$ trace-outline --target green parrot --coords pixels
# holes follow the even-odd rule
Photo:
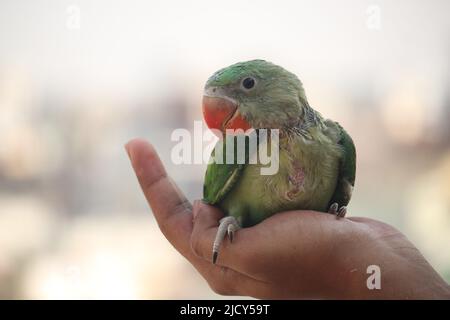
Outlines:
[[[356,158],[355,148],[351,137],[337,122],[324,118],[309,105],[301,82],[297,76],[281,67],[263,60],[254,60],[238,63],[217,71],[206,82],[203,99],[203,114],[208,127],[224,134],[229,130],[241,129],[258,133],[264,129],[272,131],[278,128],[278,170],[275,174],[267,175],[261,174],[261,168],[265,166],[259,161],[250,164],[248,160],[256,154],[249,149],[248,136],[245,142],[245,162],[238,163],[235,153],[232,163],[216,160],[215,153],[222,148],[224,158],[228,151],[226,147],[230,142],[229,136],[225,134],[211,155],[212,159],[208,165],[204,182],[203,201],[220,208],[226,215],[220,222],[218,230],[213,246],[213,264],[217,260],[220,246],[226,235],[233,241],[234,234],[239,228],[252,226],[278,212],[290,210],[313,210],[327,212],[344,218],[346,212],[346,207],[350,200],[355,180]],[[236,152],[238,135],[235,135],[232,150]],[[261,146],[264,139],[257,139],[257,147]],[[268,138],[268,144],[276,142]]]

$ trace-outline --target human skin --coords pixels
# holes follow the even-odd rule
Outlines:
[[[220,219],[224,215],[221,211],[198,200],[191,204],[176,185],[168,176],[153,146],[141,139],[134,139],[125,146],[140,185],[162,232],[175,249],[187,259],[205,279],[217,294],[247,296],[266,299],[450,299],[450,287],[429,264],[415,246],[400,232],[391,226],[375,220],[361,217],[339,218],[326,213],[307,211],[292,211],[278,213],[255,226],[238,230],[232,244],[225,240],[216,265],[212,264],[211,249]],[[380,266],[381,289],[370,290],[366,283],[371,274],[367,272],[367,268],[372,265]]]

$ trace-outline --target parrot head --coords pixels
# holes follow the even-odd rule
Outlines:
[[[301,123],[304,119],[307,106],[305,94],[300,80],[293,74],[279,66],[263,60],[253,60],[235,64],[220,70],[213,74],[207,81],[205,86],[202,106],[205,120],[210,129],[217,129],[223,132],[228,129],[278,129],[288,128]]]

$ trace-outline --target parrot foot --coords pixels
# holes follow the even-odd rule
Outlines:
[[[342,218],[346,216],[347,210],[346,206],[339,207],[338,203],[333,203],[330,207],[328,211],[328,213],[335,215],[339,218]]]
[[[215,264],[217,260],[221,243],[222,243],[226,233],[227,233],[231,243],[233,240],[235,231],[237,231],[240,227],[239,223],[238,222],[235,217],[229,216],[228,216],[223,218],[219,221],[219,227],[214,241],[213,248],[213,264]]]

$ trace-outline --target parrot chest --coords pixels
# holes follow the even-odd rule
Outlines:
[[[327,210],[328,203],[334,192],[337,180],[340,149],[330,143],[323,144],[314,141],[307,143],[295,140],[288,144],[281,145],[279,155],[279,169],[274,175],[261,175],[261,164],[250,164],[245,167],[239,182],[230,192],[221,204],[222,208],[229,214],[241,219],[244,226],[258,223],[273,214],[281,211],[306,209],[323,211]]]

